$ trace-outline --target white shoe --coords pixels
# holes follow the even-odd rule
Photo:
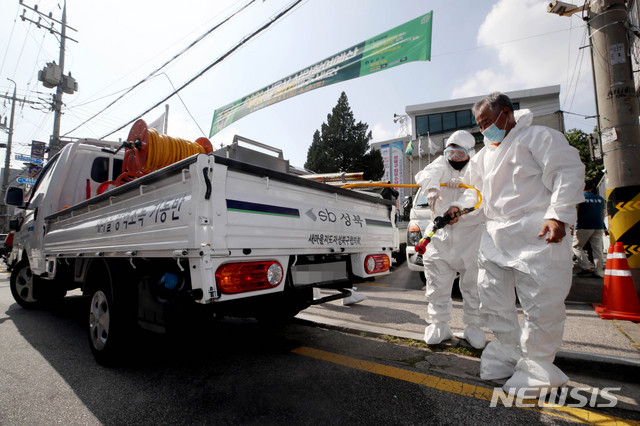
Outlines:
[[[454,336],[448,324],[443,322],[437,322],[433,323],[426,327],[425,331],[424,338],[425,343],[430,344],[438,344],[445,340],[451,339]]]
[[[486,336],[484,331],[478,327],[474,325],[470,325],[465,328],[463,335],[463,338],[473,347],[477,349],[483,349],[486,345]]]
[[[498,341],[491,341],[482,352],[480,370],[480,378],[483,380],[493,380],[502,379],[510,377],[514,374],[517,362],[520,357],[519,350],[515,347],[510,347],[502,344]]]
[[[503,390],[507,392],[512,392],[516,394],[523,388],[529,393],[533,393],[538,397],[542,398],[554,388],[562,387],[568,382],[569,378],[557,367],[552,362],[545,360],[523,359],[517,362],[515,374],[503,385]]]

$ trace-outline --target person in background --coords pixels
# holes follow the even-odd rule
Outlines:
[[[459,285],[463,298],[463,320],[465,328],[461,336],[472,346],[481,350],[487,342],[485,334],[481,327],[485,324],[480,314],[477,281],[478,269],[477,265],[479,244],[482,228],[482,216],[477,212],[464,217],[456,227],[447,227],[436,232],[422,257],[426,280],[427,320],[430,324],[425,328],[424,341],[428,344],[437,344],[453,336],[450,326],[452,304],[451,293],[456,274],[460,272]],[[474,151],[475,139],[468,131],[456,131],[447,140],[444,153],[416,175],[416,182],[423,187],[430,207],[433,213],[443,214],[447,208],[464,190],[458,186]],[[448,186],[440,186],[444,182]]]
[[[595,193],[595,186],[591,183],[587,183],[585,187],[586,191],[584,193],[585,201],[578,206],[576,225],[573,234],[573,253],[577,259],[575,265],[579,270],[576,275],[589,275],[600,278],[604,278],[604,256],[603,237],[607,233],[604,221],[605,213],[605,199]],[[587,243],[591,245],[592,256],[594,261],[594,265],[592,265],[585,250]]]
[[[576,218],[576,206],[585,200],[582,191],[585,173],[577,150],[570,146],[563,134],[549,127],[532,125],[533,116],[529,110],[518,111],[517,117],[509,97],[501,93],[492,93],[475,104],[472,111],[485,140],[485,146],[471,161],[462,182],[478,189],[483,197],[481,206],[486,221],[480,244],[479,263],[479,291],[482,313],[486,315],[487,327],[492,330],[497,339],[487,345],[481,356],[480,377],[485,380],[508,379],[502,388],[509,393],[525,391],[525,396],[533,398],[545,395],[553,388],[565,385],[569,378],[553,363],[557,352],[561,347],[566,313],[564,302],[572,284],[571,238],[564,238]],[[475,191],[468,190],[447,212],[452,218],[464,207],[473,206],[476,201]],[[520,326],[516,304],[516,290],[524,315]],[[454,228],[461,218],[455,217],[451,223]]]

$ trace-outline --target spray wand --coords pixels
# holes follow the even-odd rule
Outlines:
[[[434,219],[433,224],[429,233],[423,237],[415,247],[415,252],[421,255],[425,253],[427,245],[430,243],[432,238],[436,231],[443,228],[455,218],[472,212],[479,208],[482,200],[482,195],[476,188],[462,184],[458,184],[458,187],[470,188],[475,190],[478,196],[478,201],[474,207],[466,208],[459,211],[452,217],[448,215],[439,216]],[[444,183],[439,186],[448,186]]]
[[[431,241],[431,239],[437,230],[441,229],[453,220],[453,217],[447,215],[445,216],[439,216],[434,219],[431,230],[427,235],[423,237],[415,247],[416,252],[421,255],[425,253],[426,247]],[[370,183],[355,183],[343,185],[340,188],[372,187],[402,187],[419,188],[421,185],[413,184],[393,184],[368,182]],[[463,184],[458,184],[458,187],[473,189],[476,191],[478,198],[476,205],[472,207],[463,209],[456,213],[454,217],[458,217],[472,212],[476,210],[480,207],[482,200],[482,196],[479,190],[471,186]],[[447,186],[447,183],[441,183],[440,186]]]

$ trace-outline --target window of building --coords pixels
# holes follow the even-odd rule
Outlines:
[[[415,121],[417,136],[425,136],[428,134],[433,135],[450,132],[462,129],[468,129],[478,126],[470,109],[440,113],[416,116]],[[514,111],[520,109],[519,102],[513,102]]]
[[[442,131],[442,115],[440,114],[433,114],[428,116],[428,131],[432,134],[441,133]]]
[[[471,110],[464,110],[462,111],[456,111],[456,120],[458,128],[470,128],[475,126],[475,119],[472,117]]]
[[[443,131],[451,131],[457,128],[456,121],[456,112],[449,112],[447,113],[443,113],[442,116],[443,127]]]

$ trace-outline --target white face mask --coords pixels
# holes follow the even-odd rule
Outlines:
[[[506,129],[499,129],[496,124],[500,118],[504,110],[502,110],[496,119],[493,124],[486,128],[482,133],[485,139],[491,143],[497,144],[501,143],[504,138],[506,133]]]

